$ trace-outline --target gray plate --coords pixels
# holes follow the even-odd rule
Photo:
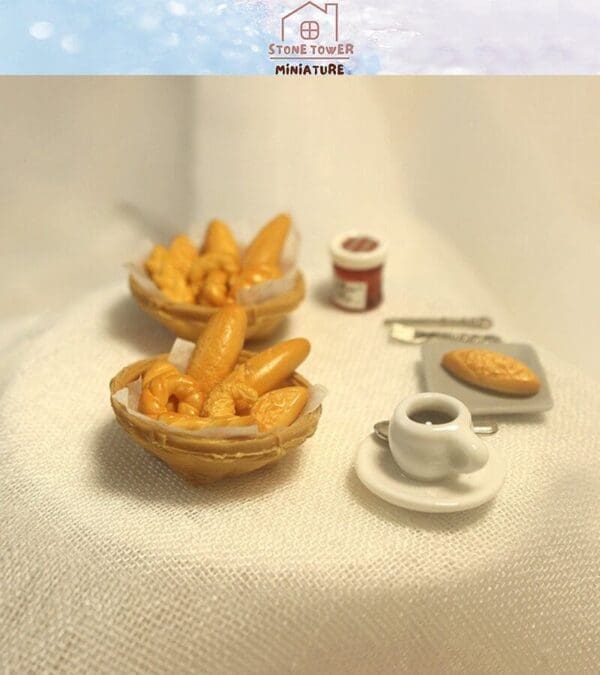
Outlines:
[[[481,348],[488,349],[515,357],[531,368],[540,379],[541,387],[538,393],[529,397],[519,397],[490,392],[462,382],[447,372],[440,363],[445,353],[455,349],[476,348],[461,342],[433,338],[421,346],[422,364],[426,390],[444,393],[455,397],[463,401],[473,415],[536,413],[547,411],[553,407],[553,401],[545,372],[533,347],[526,344],[493,343],[489,346],[481,345]]]

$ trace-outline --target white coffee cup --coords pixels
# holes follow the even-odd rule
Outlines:
[[[416,479],[426,481],[438,480],[457,473],[469,473],[479,470],[487,463],[489,456],[488,448],[473,431],[471,415],[466,406],[456,398],[441,393],[422,393],[407,398],[396,407],[390,420],[389,431],[389,447],[396,462],[404,473]]]

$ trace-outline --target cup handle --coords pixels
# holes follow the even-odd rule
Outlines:
[[[479,437],[471,430],[462,430],[452,435],[449,440],[448,453],[448,461],[453,470],[459,473],[468,473],[476,471],[482,468],[487,462],[489,458],[489,452],[487,447]]]

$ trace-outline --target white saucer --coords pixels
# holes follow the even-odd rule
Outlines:
[[[386,443],[378,439],[373,435],[369,435],[358,447],[355,462],[355,470],[362,483],[372,492],[387,502],[407,509],[424,512],[454,512],[472,509],[492,499],[499,491],[504,481],[506,470],[504,458],[496,449],[491,450],[488,462],[481,470],[472,473],[456,475],[443,480],[429,483],[412,479],[403,474],[394,460]]]

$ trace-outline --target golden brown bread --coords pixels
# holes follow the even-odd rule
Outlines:
[[[279,278],[282,274],[280,260],[291,226],[291,218],[286,214],[280,214],[261,229],[244,253],[242,267],[241,252],[227,223],[217,220],[210,221],[200,252],[186,235],[177,235],[168,248],[161,245],[155,246],[144,264],[147,273],[166,298],[176,303],[199,304],[214,307],[221,307],[236,301],[238,291],[263,282]]]
[[[508,355],[489,350],[467,348],[450,351],[443,355],[442,364],[445,369],[458,378],[479,387],[507,394],[529,396],[538,392],[540,388],[540,381],[534,372],[522,362]]]
[[[233,370],[243,346],[247,324],[247,316],[245,310],[238,305],[230,305],[222,308],[210,318],[204,331],[198,339],[196,346],[187,367],[187,374],[197,380],[202,391],[207,394]]]
[[[272,390],[262,395],[251,408],[251,416],[258,424],[261,431],[289,426],[296,420],[307,403],[309,395],[307,387],[297,386],[288,386],[278,389]]]

